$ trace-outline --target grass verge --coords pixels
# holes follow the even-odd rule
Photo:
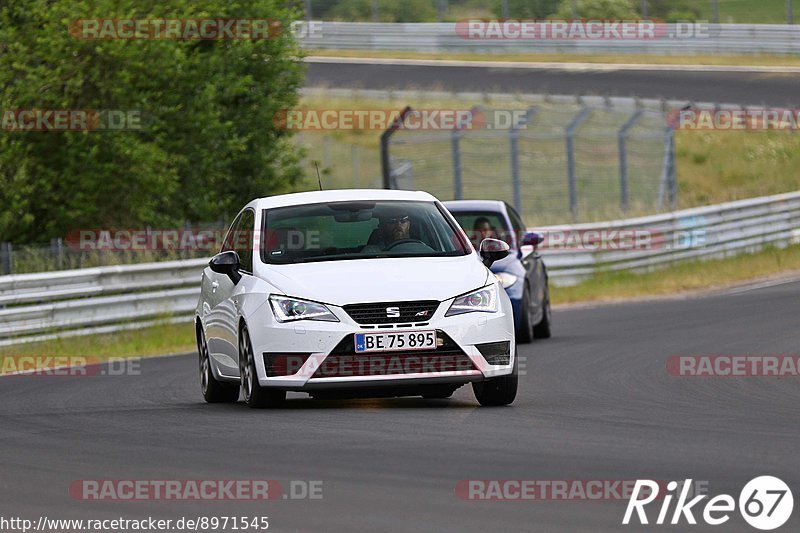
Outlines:
[[[395,51],[324,50],[307,50],[307,56],[367,58],[480,61],[530,62],[561,63],[625,64],[690,65],[731,66],[786,66],[791,67],[800,66],[800,57],[762,54],[754,55],[656,55],[634,54],[556,54],[536,53],[492,54],[470,53],[434,53]]]
[[[194,328],[191,322],[176,324],[163,324],[141,329],[104,334],[69,337],[39,342],[0,347],[0,374],[15,369],[14,361],[2,364],[6,358],[63,358],[78,357],[89,358],[93,362],[119,358],[157,356],[174,353],[190,352],[196,350]],[[37,366],[49,366],[52,362],[36,360]]]
[[[600,301],[612,301],[663,295],[671,295],[719,288],[773,276],[791,271],[800,271],[800,245],[793,245],[782,249],[770,247],[754,254],[745,254],[729,258],[687,262],[674,265],[661,270],[647,273],[616,272],[600,273],[575,286],[569,287],[551,287],[553,305],[573,303]]]

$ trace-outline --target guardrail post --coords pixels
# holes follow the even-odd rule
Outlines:
[[[627,148],[626,144],[628,131],[639,121],[643,114],[643,110],[639,109],[628,120],[619,131],[618,136],[619,161],[620,169],[620,204],[622,212],[627,212],[629,205],[628,174],[627,161]]]
[[[570,210],[573,219],[576,219],[578,214],[576,172],[575,166],[574,145],[574,136],[577,129],[591,114],[592,108],[584,107],[578,114],[566,130],[566,142],[568,181]]]
[[[11,242],[4,242],[0,244],[0,264],[2,264],[2,270],[5,275],[13,274],[13,250]]]
[[[351,145],[351,159],[353,178],[353,188],[360,188],[360,157],[359,146],[355,144]]]
[[[381,135],[380,141],[381,145],[381,162],[383,182],[384,189],[392,189],[391,168],[389,149],[390,140],[395,131],[402,128],[406,115],[414,110],[408,105],[400,114],[397,118]]]
[[[537,106],[533,106],[528,109],[524,118],[518,123],[513,124],[509,134],[510,140],[510,149],[511,167],[513,190],[513,198],[514,206],[517,212],[521,212],[521,180],[519,168],[519,142],[520,128],[529,124],[538,111]]]

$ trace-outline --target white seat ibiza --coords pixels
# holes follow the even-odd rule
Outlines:
[[[379,190],[342,190],[290,194],[254,200],[242,209],[229,230],[220,253],[214,256],[204,271],[196,321],[202,392],[207,402],[236,402],[240,394],[251,407],[277,406],[285,400],[287,391],[304,391],[315,397],[387,397],[419,395],[428,398],[449,398],[458,387],[470,382],[480,405],[508,405],[515,399],[518,377],[511,301],[487,266],[508,254],[508,244],[494,239],[483,240],[478,253],[448,211],[432,196],[423,192]]]

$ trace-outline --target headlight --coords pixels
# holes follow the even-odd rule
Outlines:
[[[339,322],[338,318],[324,305],[319,303],[288,297],[275,295],[271,295],[269,299],[271,306],[276,317],[279,322],[287,322],[301,320],[311,320],[335,322]]]
[[[497,306],[498,298],[496,285],[493,284],[456,298],[445,316],[450,316],[473,312],[496,312],[498,308]]]
[[[512,286],[517,282],[519,278],[512,274],[505,272],[501,272],[499,273],[495,273],[495,276],[502,285],[504,289],[508,288]]]

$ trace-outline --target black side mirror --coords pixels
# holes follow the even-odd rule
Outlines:
[[[209,262],[209,266],[212,271],[218,273],[228,275],[231,280],[236,285],[242,277],[239,271],[240,269],[240,259],[237,252],[233,251],[226,251],[213,256]]]
[[[509,245],[505,242],[501,240],[490,238],[486,238],[480,242],[480,252],[479,252],[485,266],[490,267],[495,262],[508,256],[510,249]]]
[[[532,246],[536,247],[544,241],[544,235],[534,232],[530,232],[523,235],[520,241],[520,246]]]

